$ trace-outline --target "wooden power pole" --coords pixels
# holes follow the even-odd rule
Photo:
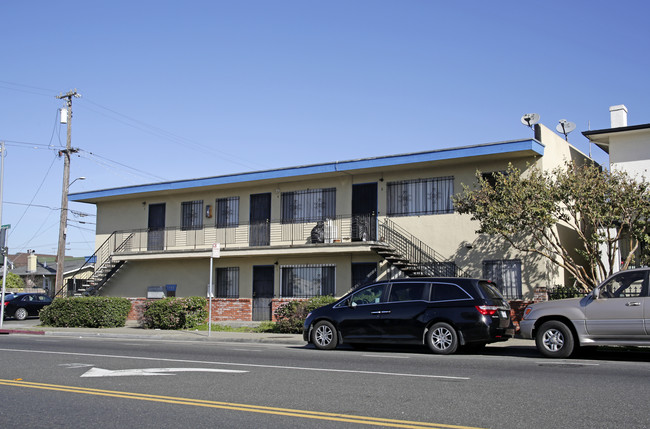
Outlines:
[[[64,266],[67,229],[68,205],[68,194],[70,175],[70,164],[71,154],[78,151],[72,148],[71,141],[72,97],[78,98],[81,96],[74,89],[65,94],[60,95],[55,98],[66,100],[67,112],[67,134],[66,149],[59,151],[59,156],[64,156],[64,166],[60,215],[60,220],[58,246],[56,264],[56,269],[55,286],[54,291],[51,291],[52,296],[58,296],[65,285],[63,283]]]

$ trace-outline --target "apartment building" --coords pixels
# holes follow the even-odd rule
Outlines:
[[[275,307],[284,301],[326,294],[339,296],[356,286],[378,279],[423,275],[488,277],[498,282],[505,296],[512,300],[530,299],[536,287],[565,284],[565,272],[536,257],[518,252],[493,237],[476,235],[478,224],[454,211],[451,196],[462,191],[462,185],[475,183],[476,170],[486,173],[505,170],[509,162],[524,171],[533,166],[550,170],[568,160],[585,160],[586,156],[543,125],[536,124],[532,138],[429,151],[150,184],[70,194],[69,200],[97,205],[95,276],[87,282],[88,292],[111,296],[159,298],[165,296],[206,296],[211,278],[214,284],[213,320],[270,320]]]

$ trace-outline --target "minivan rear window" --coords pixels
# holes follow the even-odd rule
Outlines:
[[[478,283],[479,287],[485,296],[487,298],[491,298],[503,300],[504,299],[497,286],[496,283],[489,281],[479,281]]]
[[[393,283],[391,286],[391,290],[389,300],[391,302],[397,302],[410,301],[425,300],[429,300],[429,291],[428,284],[413,282],[407,282],[405,283]]]
[[[470,295],[463,289],[456,284],[446,283],[432,283],[431,301],[441,301],[464,300],[472,299],[471,295]]]

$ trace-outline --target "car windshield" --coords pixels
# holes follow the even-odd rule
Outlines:
[[[497,287],[496,283],[489,281],[479,281],[479,286],[485,296],[489,298],[498,299],[503,300],[503,297],[499,291]]]

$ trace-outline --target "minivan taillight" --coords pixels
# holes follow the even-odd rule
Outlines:
[[[498,308],[497,306],[490,306],[482,305],[480,306],[475,306],[478,312],[482,315],[493,315],[497,312]]]

